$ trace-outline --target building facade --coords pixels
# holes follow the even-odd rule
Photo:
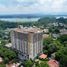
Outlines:
[[[11,38],[12,44],[12,48],[16,48],[15,49],[22,52],[24,56],[23,58],[24,58],[31,59],[29,58],[33,59],[40,53],[42,53],[43,45],[43,43],[42,32],[43,31],[38,28],[24,28],[20,29],[18,28],[12,31],[11,32]],[[19,56],[21,57],[20,54]]]

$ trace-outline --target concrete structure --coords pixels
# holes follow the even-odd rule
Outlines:
[[[18,50],[22,52],[24,56],[23,59],[31,59],[29,58],[34,59],[37,55],[37,54],[41,53],[43,48],[43,44],[41,43],[43,43],[42,34],[42,30],[38,28],[34,28],[30,27],[30,28],[25,27],[23,28],[17,28],[12,31],[11,32],[11,38],[12,44],[12,48],[16,48],[14,49]],[[19,56],[21,57],[20,54]]]

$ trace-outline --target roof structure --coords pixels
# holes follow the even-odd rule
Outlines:
[[[38,33],[43,32],[40,28],[36,28],[30,27],[25,27],[23,28],[18,28],[14,29],[14,31],[24,33],[30,33],[28,32],[33,33]]]
[[[12,64],[7,64],[6,67],[19,67],[20,64],[19,63],[15,64],[16,63],[10,63]]]
[[[48,61],[48,63],[49,67],[59,67],[59,63],[55,60],[52,60],[52,59]]]
[[[3,60],[0,56],[0,63],[4,62],[3,61]]]
[[[42,59],[48,58],[47,57],[47,55],[46,54],[42,54],[38,57]]]

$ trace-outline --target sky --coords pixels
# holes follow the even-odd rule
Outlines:
[[[0,14],[40,14],[38,13],[43,14],[67,14],[67,0],[0,0]]]

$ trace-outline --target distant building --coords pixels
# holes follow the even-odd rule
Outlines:
[[[53,25],[54,26],[58,26],[58,22],[54,22]]]
[[[56,39],[61,35],[58,34],[52,34],[52,37]]]
[[[67,28],[67,24],[64,24],[64,27]]]
[[[29,58],[33,59],[40,53],[42,53],[43,45],[42,31],[40,28],[34,28],[30,27],[30,28],[25,27],[23,28],[17,28],[12,31],[11,32],[11,38],[12,44],[12,48],[16,48],[14,49],[18,50],[22,52],[24,56],[22,58],[19,54],[19,58],[20,57],[23,59],[31,59]]]
[[[43,31],[44,33],[48,33],[50,31],[48,29],[44,29]]]
[[[64,26],[64,24],[63,23],[59,23],[60,26]]]
[[[60,32],[61,35],[67,34],[67,30],[65,29],[61,29]]]

